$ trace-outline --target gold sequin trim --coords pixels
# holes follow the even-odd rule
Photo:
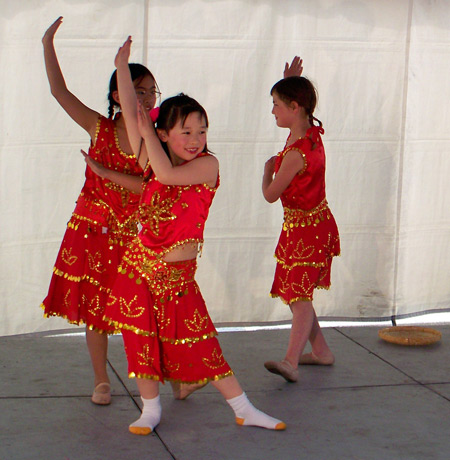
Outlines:
[[[100,285],[100,282],[99,282],[93,278],[87,275],[79,276],[74,276],[60,270],[55,267],[53,269],[53,273],[58,276],[62,277],[68,280],[68,281],[77,282],[87,281],[96,286],[97,286],[100,291],[103,291],[109,293],[111,289]]]
[[[284,217],[283,230],[289,233],[294,228],[310,226],[311,225],[316,226],[326,219],[330,219],[332,216],[325,198],[318,206],[310,210],[295,209],[284,207]]]
[[[68,227],[78,231],[78,221],[84,221],[89,223],[94,226],[105,225],[105,221],[109,232],[132,237],[136,236],[138,232],[137,212],[126,218],[124,222],[120,222],[113,210],[107,203],[100,199],[92,200],[88,199],[83,195],[85,208],[93,212],[98,214],[106,220],[104,221],[100,222],[94,219],[73,213],[71,219],[68,224]]]
[[[286,300],[281,296],[277,294],[271,294],[269,295],[273,298],[279,298],[285,305],[289,305],[295,302],[300,301],[312,301],[313,299],[313,297],[312,294],[310,298],[306,297],[296,297],[288,301]]]
[[[169,378],[164,378],[165,381],[188,384],[206,384],[212,381],[218,381],[230,376],[234,375],[234,372],[231,370],[225,373],[216,375],[216,376],[199,380],[189,381],[177,379]],[[160,379],[158,375],[130,372],[128,375],[129,378],[139,378],[160,381]]]
[[[146,337],[158,337],[158,340],[175,345],[179,345],[192,344],[207,340],[217,336],[217,331],[212,331],[203,335],[199,337],[188,337],[180,339],[176,339],[168,337],[160,336],[155,332],[146,331],[132,325],[122,323],[111,319],[104,315],[102,320],[120,330],[122,329],[127,330]]]
[[[81,319],[77,321],[73,320],[69,320],[67,315],[61,314],[57,312],[45,312],[46,307],[42,302],[40,306],[44,311],[44,318],[59,317],[66,320],[70,324],[80,326],[86,324],[89,330],[92,330],[100,334],[109,334],[107,335],[119,334],[122,332],[118,329],[112,330],[107,330],[101,329],[91,324],[88,326],[85,320]]]
[[[307,167],[307,159],[305,153],[300,149],[296,147],[288,146],[286,148],[277,155],[281,156],[283,158],[290,151],[297,151],[302,157],[304,161],[304,165],[302,169],[297,173],[297,175],[301,175],[302,174],[306,171]]]

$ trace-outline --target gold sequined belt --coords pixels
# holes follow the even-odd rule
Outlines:
[[[71,218],[79,220],[86,221],[95,226],[99,225],[108,228],[109,232],[133,237],[137,235],[138,231],[137,222],[137,215],[135,214],[126,218],[124,222],[119,221],[110,207],[105,203],[100,200],[92,200],[81,194],[77,201],[77,205]]]
[[[325,198],[318,206],[312,209],[308,210],[296,209],[284,207],[284,217],[283,230],[288,231],[294,228],[310,226],[311,225],[315,226],[326,219],[331,217],[331,213]]]
[[[153,255],[151,250],[142,245],[139,238],[135,238],[128,248],[123,258],[123,263],[117,270],[123,274],[127,273],[126,264],[131,265],[138,273],[141,278],[145,279],[150,287],[159,291],[172,290],[178,290],[178,297],[185,290],[181,288],[194,281],[197,264],[196,259],[174,262],[167,262]],[[135,280],[137,284],[140,284],[139,280]]]

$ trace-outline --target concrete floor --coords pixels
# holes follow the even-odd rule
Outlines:
[[[221,333],[219,337],[225,355],[252,402],[259,408],[285,421],[289,427],[283,432],[274,432],[257,428],[236,426],[231,410],[210,385],[183,401],[173,401],[169,385],[162,386],[163,417],[155,432],[146,437],[132,435],[127,431],[128,424],[139,416],[136,382],[127,378],[126,361],[120,336],[110,338],[109,358],[114,402],[109,406],[101,407],[91,404],[92,379],[89,360],[83,336],[65,336],[53,333],[30,334],[0,338],[0,460],[150,459],[155,460],[277,460],[281,459],[356,460],[448,460],[450,456],[449,422],[450,418],[449,325],[435,327],[442,332],[442,342],[426,347],[404,347],[383,342],[377,337],[378,327],[325,328],[325,335],[336,356],[336,364],[331,367],[303,366],[299,383],[291,384],[263,369],[264,360],[283,358],[289,330]]]

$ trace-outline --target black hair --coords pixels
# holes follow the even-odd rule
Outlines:
[[[156,81],[153,75],[148,68],[141,64],[135,63],[130,63],[129,66],[132,81],[139,84],[146,76],[150,76],[156,85]],[[114,113],[114,108],[121,106],[113,99],[113,93],[118,90],[117,79],[117,70],[115,70],[110,78],[108,98],[109,105],[108,110],[108,117],[113,119]]]
[[[160,107],[158,118],[156,124],[156,129],[160,129],[165,131],[168,133],[180,121],[183,126],[187,117],[192,113],[197,113],[205,119],[206,126],[208,127],[209,125],[207,114],[204,108],[194,99],[185,94],[181,93],[173,97],[164,100]],[[165,151],[169,156],[169,151],[166,143],[161,141],[161,143]],[[209,152],[206,142],[203,152]]]
[[[315,119],[322,127],[322,122],[313,116],[317,101],[317,93],[315,88],[311,81],[304,77],[298,76],[291,76],[283,79],[277,82],[271,89],[270,94],[276,93],[282,101],[288,104],[294,101],[298,103],[298,105],[304,108],[305,112],[309,119],[311,126],[313,126]]]

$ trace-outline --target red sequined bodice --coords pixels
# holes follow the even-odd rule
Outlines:
[[[278,153],[275,165],[275,173],[277,173],[281,165],[283,159],[287,152],[294,150],[298,151],[302,156],[304,160],[304,166],[302,170],[298,172],[289,185],[282,194],[280,198],[284,208],[308,210],[315,208],[325,199],[325,153],[320,134],[323,133],[323,129],[316,126],[309,128],[304,137],[291,144]]]
[[[142,243],[156,254],[164,254],[178,246],[189,242],[202,243],[205,223],[208,216],[210,207],[219,184],[218,177],[216,187],[212,188],[204,184],[199,184],[182,186],[178,185],[164,185],[153,175],[148,181],[144,182],[142,196],[139,211],[139,220],[142,226],[139,236]]]
[[[107,227],[114,232],[137,233],[137,213],[140,196],[114,183],[95,174],[87,166],[85,174],[86,179],[78,200],[74,214],[92,222]],[[90,146],[89,156],[109,169],[136,176],[142,176],[143,172],[142,168],[137,164],[135,155],[123,152],[119,145],[115,126],[113,120],[100,116],[97,125],[97,129],[94,143]]]

